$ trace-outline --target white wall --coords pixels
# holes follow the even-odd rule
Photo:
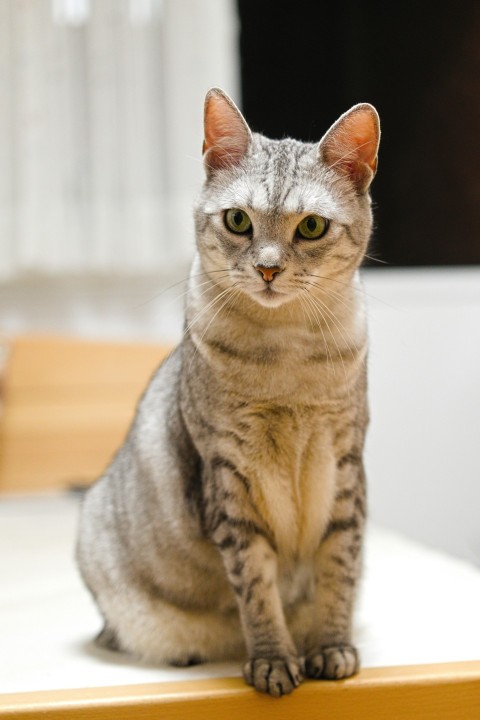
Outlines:
[[[370,356],[370,400],[372,420],[367,446],[367,465],[370,488],[370,514],[372,519],[457,555],[480,562],[480,269],[395,270],[382,268],[364,271],[370,318],[371,349]],[[3,285],[1,289],[0,331],[13,333],[22,331],[67,332],[86,337],[176,342],[181,337],[184,282],[166,291],[166,287],[186,277],[188,270],[186,266],[173,277],[154,277],[139,279],[33,280]]]
[[[480,269],[374,270],[365,273],[370,312],[371,345],[370,362],[370,395],[372,420],[367,449],[367,463],[370,485],[371,518],[426,542],[480,564]]]
[[[188,274],[188,264],[176,268],[175,272],[168,275],[123,277],[101,277],[97,276],[52,278],[27,278],[0,284],[0,333],[15,334],[26,332],[49,333],[64,333],[75,336],[103,340],[139,340],[176,343],[181,337],[183,300]]]

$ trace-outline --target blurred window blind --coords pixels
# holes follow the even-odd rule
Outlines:
[[[28,273],[61,274],[92,272],[141,273],[173,268],[193,252],[191,204],[202,178],[201,152],[203,99],[207,87],[218,83],[236,96],[238,88],[235,4],[231,0],[0,0],[0,278],[6,279]]]

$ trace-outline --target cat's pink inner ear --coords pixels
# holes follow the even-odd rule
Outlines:
[[[207,93],[205,104],[205,136],[203,146],[203,151],[205,163],[208,170],[212,171],[238,164],[246,154],[251,141],[251,133],[243,117],[231,99],[221,90],[214,88]]]
[[[340,117],[320,142],[319,151],[322,161],[329,167],[350,178],[359,192],[365,192],[373,179],[377,168],[377,159],[380,136],[380,126],[377,112],[370,104],[362,104],[356,106]]]

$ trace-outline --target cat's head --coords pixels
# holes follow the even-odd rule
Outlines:
[[[206,179],[195,213],[198,248],[204,269],[225,288],[233,286],[265,307],[277,307],[334,278],[346,282],[363,260],[371,230],[371,213],[368,189],[376,171],[380,132],[378,115],[370,104],[355,105],[335,123],[318,143],[305,143],[290,139],[272,140],[251,131],[237,107],[223,91],[215,88],[208,92],[205,103],[205,137],[203,149]]]

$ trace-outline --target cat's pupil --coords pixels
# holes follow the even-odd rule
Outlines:
[[[238,226],[240,226],[242,224],[243,218],[243,214],[241,211],[237,211],[234,215],[233,217],[234,223]]]
[[[307,220],[306,224],[308,229],[310,232],[314,232],[316,230],[317,226],[317,222],[315,218],[311,217],[310,216]]]

